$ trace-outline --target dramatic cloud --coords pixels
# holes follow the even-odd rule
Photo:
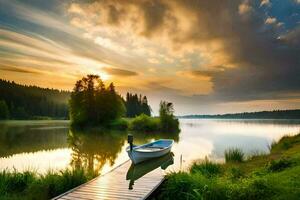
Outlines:
[[[111,75],[120,76],[135,76],[139,74],[137,73],[132,71],[126,70],[115,68],[114,68],[105,67],[101,69],[103,70],[109,74]]]
[[[178,107],[179,113],[188,112],[228,112],[228,105],[238,104],[240,110],[255,109],[259,102],[267,109],[273,104],[275,109],[287,107],[289,101],[295,107],[300,106],[300,30],[300,5],[298,0],[284,1],[260,0],[189,0],[90,0],[54,1],[50,11],[44,6],[31,5],[20,1],[8,1],[0,0],[1,7],[0,14],[4,14],[0,21],[0,62],[21,69],[29,68],[45,70],[47,67],[50,74],[59,69],[66,77],[69,73],[69,82],[73,83],[75,78],[85,73],[98,73],[110,81],[114,81],[122,92],[129,90],[146,93],[151,101],[156,103],[163,97],[174,102]],[[15,23],[11,18],[17,18]]]
[[[106,27],[118,25],[114,34],[118,34],[118,32],[131,31],[138,35],[155,40],[155,39],[167,49],[169,44],[175,49],[181,48],[188,52],[189,51],[198,52],[208,63],[201,66],[210,65],[209,67],[217,66],[221,66],[224,71],[213,76],[216,90],[237,90],[237,88],[229,85],[224,88],[223,80],[233,79],[238,88],[238,81],[246,81],[251,85],[247,88],[253,88],[258,87],[256,91],[260,90],[269,89],[268,85],[277,85],[284,89],[289,90],[289,84],[293,91],[296,86],[292,86],[300,80],[291,74],[299,75],[299,59],[297,55],[299,48],[293,48],[288,45],[287,41],[283,41],[277,38],[280,36],[284,38],[296,38],[295,36],[285,37],[285,34],[275,29],[270,29],[264,24],[272,24],[277,22],[277,18],[267,16],[264,10],[260,10],[259,6],[269,4],[269,1],[223,1],[221,5],[217,0],[211,1],[96,1],[81,5],[81,11],[89,16],[93,15],[93,20],[89,20],[85,15],[76,16],[81,17],[83,21],[87,20],[93,27],[102,26]],[[246,76],[243,78],[239,78],[235,81],[235,73],[243,73],[238,76]],[[239,17],[239,14],[247,14],[252,13],[247,18]],[[262,76],[266,77],[267,81],[261,80]],[[257,83],[256,77],[261,85],[249,83]],[[285,81],[294,83],[292,84],[284,83]],[[292,35],[293,29],[288,34]],[[212,63],[219,64],[211,66]],[[285,76],[290,73],[292,76]],[[294,13],[286,13],[291,15]],[[246,77],[251,76],[251,79]]]
[[[0,65],[0,70],[3,71],[8,71],[21,73],[30,74],[39,74],[42,72],[36,71],[38,70],[26,69],[21,68],[10,66],[6,66]]]

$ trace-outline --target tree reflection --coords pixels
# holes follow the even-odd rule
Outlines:
[[[125,132],[111,131],[105,131],[97,129],[79,130],[74,129],[70,129],[68,139],[69,146],[72,150],[72,157],[71,166],[74,168],[83,168],[89,172],[98,173],[101,171],[105,164],[114,165],[115,160],[120,152],[125,142],[127,134]]]
[[[31,153],[44,150],[52,150],[67,147],[67,134],[68,130],[66,124],[43,124],[39,123],[35,124],[27,125],[26,122],[18,122],[12,123],[0,123],[0,157],[6,157],[22,153]]]
[[[71,166],[74,168],[83,168],[91,172],[96,173],[100,173],[105,164],[110,164],[108,165],[113,166],[118,155],[122,151],[122,146],[127,145],[127,132],[113,131],[109,130],[93,129],[84,129],[80,130],[76,129],[70,129],[68,136],[68,142],[69,146],[72,150],[72,157]],[[149,142],[154,139],[158,139],[165,138],[173,139],[177,142],[179,139],[179,133],[174,134],[158,133],[136,133],[132,133],[134,136],[134,142],[137,144],[143,144]]]

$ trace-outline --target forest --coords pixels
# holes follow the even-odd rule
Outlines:
[[[91,125],[106,125],[112,121],[121,117],[125,115],[126,109],[124,105],[122,97],[117,93],[113,84],[111,82],[107,88],[104,83],[98,75],[88,75],[77,81],[73,90],[69,103],[70,113],[70,117],[72,125],[80,126]]]
[[[29,86],[18,84],[17,83],[0,79],[0,119],[36,119],[47,117],[57,119],[68,119],[68,107],[67,103],[71,93],[67,91],[61,91],[56,89],[42,88],[35,86]]]
[[[49,118],[54,119],[68,119],[69,115],[68,102],[72,92],[67,91],[63,91],[55,89],[43,88],[35,86],[30,86],[18,84],[13,81],[8,81],[0,79],[0,119],[45,119]],[[151,109],[148,103],[147,97],[137,94],[127,93],[126,99],[121,98],[127,111],[123,113],[123,116],[131,118],[137,116],[143,113],[151,117]]]
[[[235,113],[231,114],[227,114],[219,115],[221,114],[215,115],[188,115],[182,116],[179,118],[211,118],[230,119],[300,119],[300,109],[296,109],[294,110],[279,110],[267,111],[253,112]]]
[[[146,96],[144,96],[142,97],[141,93],[138,97],[138,94],[134,94],[128,93],[126,95],[125,107],[126,105],[126,117],[132,118],[142,114],[147,114],[145,115],[151,116],[151,109],[149,105],[148,106],[148,101]]]

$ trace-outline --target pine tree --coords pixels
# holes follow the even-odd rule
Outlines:
[[[9,110],[7,105],[5,101],[4,100],[0,100],[0,119],[8,119],[9,117]]]

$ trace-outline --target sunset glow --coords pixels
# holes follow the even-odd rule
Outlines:
[[[50,1],[28,0],[0,0],[0,78],[23,84],[67,90],[71,90],[78,79],[88,74],[97,74],[106,82],[114,82],[118,91],[124,96],[127,92],[138,92],[147,96],[154,113],[157,113],[159,101],[163,99],[174,103],[176,114],[207,114],[250,111],[300,108],[300,3],[296,0],[281,1],[249,0],[224,0],[221,5],[219,0],[204,1],[200,0],[185,1],[177,0],[172,1],[164,0],[94,0],[90,1],[78,0],[54,0]]]

